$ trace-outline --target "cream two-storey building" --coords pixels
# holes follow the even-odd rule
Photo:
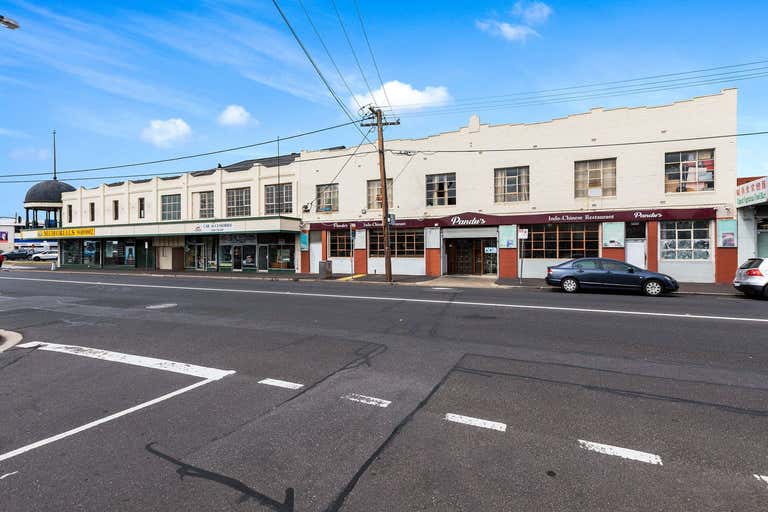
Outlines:
[[[317,272],[321,261],[332,261],[334,273],[382,273],[385,243],[391,244],[394,274],[484,274],[502,277],[543,277],[547,266],[582,255],[610,257],[670,274],[682,281],[710,282],[728,280],[737,261],[738,238],[735,227],[736,147],[736,134],[737,90],[731,90],[655,107],[600,109],[539,123],[486,125],[474,115],[465,128],[420,139],[392,139],[386,141],[386,161],[393,228],[388,242],[382,238],[378,157],[375,146],[308,151],[274,158],[252,160],[212,170],[83,188],[61,194],[61,265],[230,271],[269,270]]]

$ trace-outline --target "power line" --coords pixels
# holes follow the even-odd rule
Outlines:
[[[369,84],[361,65],[356,52],[347,31],[339,11],[336,4],[335,0],[331,0],[334,9],[341,28],[356,63],[359,71],[367,88],[371,98],[371,103],[375,102],[373,92]]]
[[[723,77],[721,80],[737,79],[743,76],[753,76],[744,74],[758,72],[764,73],[768,70],[768,66],[764,66],[746,70],[722,72],[723,73],[706,74],[682,79],[680,78],[656,81],[652,81],[634,85],[626,85],[595,89],[590,91],[578,92],[536,95],[528,97],[524,97],[513,101],[515,102],[532,100],[536,101],[554,98],[610,93],[612,91],[633,90],[632,88],[644,87],[665,84],[671,84],[669,86],[697,84],[702,79],[716,79],[713,77]],[[458,105],[448,108],[460,108],[464,109],[476,106],[500,104],[509,104],[509,100],[488,100]]]
[[[227,148],[189,155],[185,155],[163,159],[97,167],[58,171],[58,174],[71,174],[125,168],[157,164],[190,159],[246,149],[275,143],[278,139],[271,139],[264,141],[255,143],[231,148]],[[285,140],[298,138],[350,125],[360,123],[353,120],[353,121],[292,135],[281,139]],[[50,171],[43,172],[32,172],[26,173],[4,174],[0,175],[0,178],[32,176],[48,176]]]
[[[357,122],[349,112],[344,104],[339,98],[327,80],[296,32],[276,0],[272,0],[279,13],[295,39],[310,62],[318,75],[334,99],[345,114],[353,123]],[[358,131],[362,134],[364,134],[360,127],[355,124]]]
[[[354,5],[362,30],[375,69],[386,101],[389,108],[393,108],[387,94],[377,61],[374,54],[367,32],[357,0],[353,0]]]
[[[341,173],[348,164],[357,153],[359,149],[367,139],[368,135],[372,131],[373,127],[371,127],[364,135],[360,143],[355,148],[353,152],[349,154],[347,159],[342,165],[339,170],[330,181],[320,192],[321,194],[325,192],[330,185],[335,183],[335,182]],[[307,208],[311,208],[312,204],[316,202],[318,195],[317,193],[314,198],[308,203],[303,207]]]
[[[356,96],[341,72],[337,64],[320,33],[313,21],[309,13],[304,4],[303,0],[299,0],[299,3],[306,16],[309,23],[321,44],[340,79],[349,93],[351,97],[355,102],[360,110],[362,111],[363,107],[357,99]]]
[[[633,141],[611,143],[578,145],[539,147],[486,148],[454,149],[439,149],[431,150],[407,149],[399,148],[398,150],[390,149],[390,152],[394,151],[419,153],[426,154],[451,153],[469,153],[502,152],[541,151],[608,147],[640,145],[704,140],[743,137],[763,135],[768,135],[768,130],[761,131],[693,137],[669,139]]]
[[[466,98],[462,100],[457,100],[456,103],[474,102],[480,100],[520,96],[535,96],[544,93],[564,91],[578,89],[592,88],[601,86],[635,82],[640,82],[648,80],[701,73],[719,70],[753,66],[768,63],[768,60],[760,60],[747,63],[729,65],[672,73],[660,74],[621,80],[608,81],[570,86],[557,88],[544,89],[536,91],[517,92],[493,96]],[[395,105],[398,107],[425,107],[431,104],[426,102]]]
[[[465,112],[488,111],[531,106],[550,105],[590,99],[598,99],[630,95],[645,92],[658,92],[681,89],[698,86],[728,83],[735,81],[748,80],[768,77],[768,72],[751,75],[746,75],[724,79],[711,80],[677,85],[661,86],[620,91],[620,92],[609,94],[600,94],[576,96],[550,101],[533,101],[490,106],[486,107],[473,107],[452,109],[434,110],[421,113],[417,112],[402,115],[402,117],[425,117],[439,115],[455,114]]]

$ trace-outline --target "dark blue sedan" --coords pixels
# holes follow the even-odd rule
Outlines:
[[[567,293],[573,293],[581,289],[596,289],[633,290],[640,291],[650,296],[658,296],[668,292],[676,291],[679,287],[677,281],[670,276],[643,269],[621,261],[603,258],[580,258],[572,260],[547,268],[546,283],[552,286],[557,286]]]

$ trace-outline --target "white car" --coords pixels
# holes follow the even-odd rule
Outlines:
[[[58,260],[58,251],[48,250],[43,250],[45,251],[35,252],[28,258],[33,261],[54,260]]]
[[[768,258],[751,258],[741,265],[737,271],[733,283],[734,287],[738,290],[749,296],[760,296],[768,298]]]

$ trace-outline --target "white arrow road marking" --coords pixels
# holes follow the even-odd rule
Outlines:
[[[444,417],[445,421],[449,421],[463,424],[505,432],[507,425],[504,423],[496,422],[477,418],[448,413]]]
[[[303,384],[290,382],[276,379],[267,378],[258,382],[261,384],[269,385],[289,389],[299,389],[303,387]]]
[[[391,403],[391,401],[385,400],[378,398],[364,395],[356,394],[348,394],[341,397],[345,399],[369,405],[372,405],[384,408],[388,407]]]
[[[760,481],[768,485],[768,476],[755,474],[754,477]]]
[[[29,342],[16,346],[20,348],[34,348],[41,350],[69,354],[115,362],[184,374],[207,379],[217,380],[233,373],[235,371],[211,368],[184,363],[154,358],[121,353],[86,347],[42,342]]]
[[[14,471],[14,472],[7,473],[0,476],[0,480],[2,480],[8,477],[19,473],[18,471]]]
[[[599,453],[605,454],[652,464],[662,465],[662,459],[658,455],[610,445],[603,444],[582,440],[577,440],[581,448]]]
[[[160,304],[150,305],[146,306],[145,309],[154,310],[158,309],[162,309],[175,307],[178,305],[175,303],[162,303],[164,304]]]

